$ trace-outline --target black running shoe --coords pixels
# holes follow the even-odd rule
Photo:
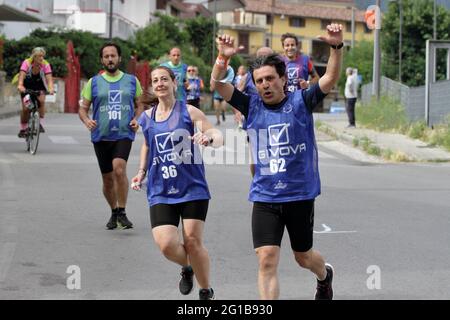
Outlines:
[[[194,273],[191,266],[186,266],[188,267],[183,267],[180,274],[181,278],[179,284],[179,289],[182,295],[188,295],[192,291],[194,283],[193,280]]]
[[[116,228],[117,228],[117,212],[115,208],[113,211],[112,209],[112,214],[110,219],[106,225],[106,226],[108,230],[112,230]]]
[[[126,215],[125,211],[119,211],[117,214],[117,224],[119,228],[124,229],[128,229],[133,228],[133,225],[131,221],[129,221]]]
[[[317,280],[317,287],[315,296],[315,300],[332,300],[333,296],[332,282],[333,278],[334,271],[332,266],[326,262],[325,266],[327,271],[327,275],[325,279],[322,281]]]
[[[27,133],[27,129],[21,129],[18,134],[18,137],[21,138],[26,138]]]
[[[43,127],[41,123],[39,126],[40,133],[45,133],[45,129]]]
[[[214,292],[212,288],[208,289],[203,289],[199,290],[199,300],[214,300],[215,298]]]

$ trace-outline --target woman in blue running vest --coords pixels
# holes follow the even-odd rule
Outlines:
[[[318,167],[318,153],[314,135],[314,128],[312,110],[326,95],[338,81],[343,37],[341,25],[332,24],[327,27],[328,34],[319,38],[331,46],[329,59],[326,72],[319,82],[307,90],[297,90],[291,93],[284,92],[287,81],[285,62],[277,55],[262,56],[256,59],[249,68],[258,93],[248,96],[221,80],[225,75],[229,59],[239,50],[234,47],[234,39],[228,35],[219,36],[217,40],[219,55],[213,68],[211,76],[216,85],[216,89],[230,104],[241,112],[247,120],[247,130],[250,140],[252,157],[255,161],[255,173],[250,189],[249,200],[253,202],[252,225],[253,244],[259,261],[258,280],[260,299],[277,299],[279,295],[279,288],[277,270],[279,262],[281,242],[285,227],[288,231],[294,257],[298,265],[313,272],[317,278],[316,299],[332,299],[333,295],[332,287],[333,269],[331,265],[326,264],[319,252],[313,249],[314,200],[320,193],[320,181]]]
[[[159,66],[151,72],[151,82],[154,93],[158,99],[158,104],[141,115],[139,123],[142,128],[145,139],[141,149],[140,166],[138,173],[132,180],[133,188],[137,190],[147,174],[147,192],[153,236],[161,251],[167,259],[182,266],[181,277],[179,284],[179,289],[182,294],[187,295],[192,291],[194,274],[199,285],[199,298],[203,300],[212,299],[214,294],[209,281],[209,255],[202,242],[204,224],[206,217],[210,195],[205,177],[204,167],[198,145],[218,147],[222,145],[222,135],[207,119],[203,112],[195,107],[176,100],[175,91],[177,87],[175,73],[165,66]],[[180,217],[182,221],[183,244],[180,240],[178,230]]]

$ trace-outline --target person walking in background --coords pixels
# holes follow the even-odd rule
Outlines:
[[[346,70],[346,77],[347,75],[344,93],[346,101],[346,110],[348,118],[349,123],[348,127],[356,127],[355,118],[355,106],[357,99],[357,80],[354,71],[350,66]]]
[[[105,70],[104,74],[99,74],[90,79],[82,91],[82,99],[79,110],[79,118],[91,132],[91,140],[93,144],[102,176],[103,184],[103,194],[111,209],[111,217],[106,226],[109,231],[118,227],[125,229],[133,228],[133,224],[128,219],[126,215],[126,206],[129,186],[126,171],[127,162],[138,126],[137,119],[144,109],[139,99],[142,94],[142,89],[138,79],[133,75],[126,74],[118,69],[121,62],[121,48],[115,43],[105,43],[100,50],[100,60]],[[91,103],[93,107],[93,119],[88,116]]]
[[[187,94],[186,96],[187,80],[187,73],[188,65],[182,62],[182,54],[180,49],[174,46],[169,52],[169,61],[162,63],[161,66],[165,66],[171,69],[174,73],[176,77],[177,86],[176,95],[176,100],[186,102]]]

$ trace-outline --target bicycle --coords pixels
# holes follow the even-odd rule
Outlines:
[[[38,97],[42,92],[38,90],[32,90],[28,89],[25,91],[25,95],[23,99],[25,105],[30,111],[28,123],[28,127],[26,131],[25,139],[26,141],[27,149],[32,155],[36,154],[38,146],[39,141],[40,129],[40,118],[38,110],[39,106],[39,102]]]

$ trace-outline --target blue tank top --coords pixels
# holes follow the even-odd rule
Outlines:
[[[295,60],[291,61],[287,57],[283,56],[283,59],[286,65],[287,85],[287,91],[293,92],[298,89],[300,89],[300,79],[308,80],[309,74],[308,66],[309,64],[309,58],[307,55],[299,54]]]
[[[121,79],[116,82],[109,82],[101,75],[94,76],[92,79],[92,91],[93,119],[97,121],[97,127],[91,133],[91,138],[92,142],[98,142],[102,140],[113,141],[124,139],[135,140],[135,133],[131,128],[129,124],[135,115],[135,111],[134,99],[136,92],[136,77],[124,73]]]
[[[190,84],[191,88],[190,90],[187,90],[187,100],[194,100],[200,98],[200,89],[201,83],[199,78],[193,78],[189,79],[188,77],[189,86]]]
[[[276,203],[314,199],[321,193],[318,163],[318,153],[314,133],[313,117],[311,112],[307,110],[302,95],[302,90],[298,90],[293,93],[288,93],[286,102],[278,110],[271,110],[265,107],[259,95],[251,95],[249,113],[247,121],[247,133],[250,139],[250,144],[254,161],[256,165],[255,175],[251,185],[249,199],[251,201]]]
[[[146,142],[149,148],[148,161],[148,174],[147,197],[150,206],[162,203],[165,204],[173,204],[197,200],[203,200],[210,199],[210,195],[205,177],[204,163],[198,147],[188,138],[194,134],[194,127],[187,109],[186,104],[177,101],[169,117],[165,121],[155,122],[155,115],[157,107],[153,108],[150,116],[145,112],[139,117],[139,123],[142,127]]]

